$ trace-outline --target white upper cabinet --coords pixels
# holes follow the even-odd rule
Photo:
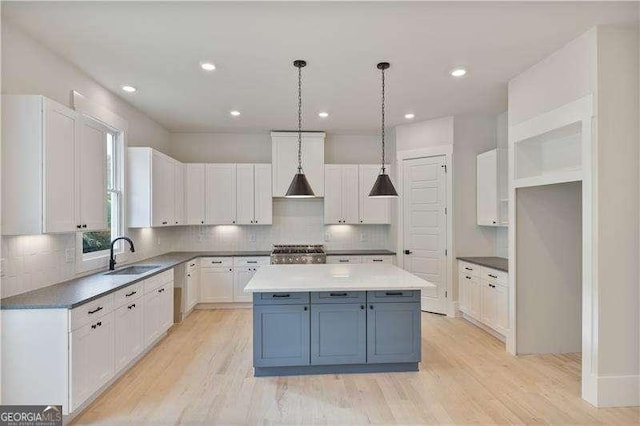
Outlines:
[[[174,161],[173,170],[174,168],[174,225],[185,225],[185,165],[177,161]]]
[[[237,164],[237,224],[272,224],[271,164]]]
[[[196,225],[205,224],[206,217],[205,214],[205,164],[185,164],[185,210],[186,224],[191,225]]]
[[[358,194],[359,190],[358,183],[358,165],[339,165],[331,164],[325,166],[325,188],[324,211],[324,224],[355,224],[359,223],[359,203]]]
[[[133,228],[142,227],[157,227],[174,225],[175,205],[174,167],[175,160],[159,152],[147,147],[133,147],[128,149],[128,214],[129,218],[128,225]]]
[[[508,223],[507,215],[508,205],[506,151],[502,149],[494,149],[477,156],[477,189],[476,194],[477,216],[477,224],[483,226],[506,226]]]
[[[297,172],[298,162],[298,132],[272,132],[273,193],[273,197],[284,197],[293,178]],[[302,132],[302,164],[303,170],[316,197],[324,197],[324,144],[325,134],[321,132]]]
[[[206,223],[214,225],[223,224],[236,224],[236,164],[207,164],[205,168],[205,173],[206,181],[205,186],[206,194],[205,198],[206,202]]]
[[[37,95],[2,95],[2,102],[2,199],[2,232],[6,235],[14,235],[73,232],[79,230],[93,230],[106,228],[106,133],[97,123],[58,103]]]
[[[358,223],[363,224],[391,224],[391,218],[390,211],[391,205],[391,198],[373,198],[368,196],[381,170],[381,165],[359,165],[359,219]],[[389,172],[390,168],[387,164],[386,168]]]

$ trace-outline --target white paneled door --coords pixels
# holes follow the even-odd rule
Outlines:
[[[447,195],[445,157],[441,156],[404,160],[403,166],[404,227],[404,269],[436,285],[436,289],[422,290],[421,310],[442,314],[446,313],[446,294],[447,288],[446,275],[447,214],[446,216]]]

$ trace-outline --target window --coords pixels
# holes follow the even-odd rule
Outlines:
[[[121,164],[119,154],[118,134],[111,131],[106,131],[106,138],[107,160],[105,166],[106,168],[107,180],[105,195],[107,203],[107,210],[106,214],[107,218],[108,229],[101,231],[91,231],[82,233],[82,248],[83,260],[104,256],[109,249],[111,241],[115,236],[122,235],[122,192],[120,182],[120,170]]]

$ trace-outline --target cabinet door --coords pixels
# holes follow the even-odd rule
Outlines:
[[[207,164],[205,169],[206,179],[205,189],[206,191],[206,224],[236,224],[236,164]]]
[[[191,225],[199,225],[205,223],[205,164],[185,164],[185,208],[186,224]]]
[[[119,371],[132,361],[136,356],[142,352],[144,343],[143,332],[143,298],[138,298],[122,306],[115,311],[115,370]]]
[[[156,290],[160,295],[161,301],[160,305],[159,322],[159,330],[160,334],[164,333],[172,326],[173,322],[174,307],[173,282],[171,282],[166,284],[162,287]]]
[[[187,311],[191,310],[198,302],[200,296],[199,281],[199,271],[196,267],[187,273],[186,281],[187,285]]]
[[[310,318],[309,305],[253,305],[253,334],[254,340],[253,344],[254,350],[253,358],[255,367],[287,366],[310,365]]]
[[[471,276],[463,274],[459,274],[458,284],[459,290],[458,289],[459,297],[459,310],[463,312],[468,314],[469,296],[469,282],[472,278]]]
[[[509,311],[509,298],[508,287],[498,284],[493,288],[495,295],[495,316],[494,329],[499,333],[506,336],[506,332],[509,327],[508,319]]]
[[[467,293],[468,295],[468,314],[473,318],[481,321],[482,292],[482,288],[480,280],[472,276],[468,283]]]
[[[258,268],[252,267],[235,267],[234,285],[233,300],[235,302],[252,302],[252,293],[244,293],[244,288],[254,275]]]
[[[411,302],[409,303],[369,303],[367,311],[367,363],[419,362],[421,358],[420,342],[421,338],[420,303]]]
[[[337,224],[342,223],[343,218],[342,211],[342,203],[343,199],[342,194],[342,165],[325,165],[325,187],[324,210],[324,224]]]
[[[496,226],[498,223],[498,209],[497,192],[498,188],[497,175],[497,150],[493,150],[484,153],[477,156],[477,189],[476,193],[477,199],[477,225],[483,225]]]
[[[181,225],[185,224],[185,175],[185,169],[184,164],[176,161],[173,166],[174,170],[174,225]]]
[[[114,313],[112,312],[97,320],[95,332],[92,337],[93,342],[92,346],[93,350],[92,355],[92,369],[95,375],[96,379],[95,389],[97,389],[105,384],[114,376],[115,370],[115,340]]]
[[[174,163],[171,159],[154,150],[152,153],[152,209],[151,211],[152,225],[157,227],[173,225],[174,209]]]
[[[390,224],[390,199],[369,197],[369,194],[380,172],[381,165],[359,165],[359,214],[360,218],[359,223],[366,224]]]
[[[107,128],[87,118],[81,118],[81,128],[77,151],[79,158],[78,170],[79,202],[79,217],[83,230],[102,230],[107,229],[107,194],[106,190],[107,180]]]
[[[237,192],[236,196],[237,214],[237,224],[254,224],[254,210],[255,206],[254,199],[254,168],[253,164],[236,164],[236,184]]]
[[[346,165],[342,167],[342,180],[341,195],[342,215],[343,223],[351,224],[355,224],[359,223],[359,174],[357,165]]]
[[[481,321],[488,326],[494,328],[495,312],[496,308],[495,299],[495,292],[488,282],[482,281],[481,286]]]
[[[44,189],[44,233],[50,233],[71,232],[76,231],[81,224],[78,215],[78,198],[79,188],[77,184],[77,156],[76,146],[78,139],[79,128],[78,115],[73,111],[59,104],[44,100],[44,177],[43,181]]]
[[[328,364],[360,364],[366,362],[366,307],[364,302],[360,304],[317,304],[311,305],[311,365]]]
[[[254,202],[254,223],[259,224],[272,224],[273,221],[272,216],[273,203],[272,190],[272,168],[271,164],[254,164],[254,191],[255,195]]]
[[[309,182],[316,197],[324,197],[324,137],[316,137],[308,136],[303,139],[302,146],[302,166]]]
[[[200,272],[201,282],[200,280],[201,294],[200,301],[206,303],[233,302],[234,279],[233,268],[202,268]]]
[[[144,295],[143,325],[144,331],[144,343],[145,347],[150,346],[160,335],[160,324],[161,318],[160,313],[162,309],[162,299],[161,294],[156,290],[154,290]]]

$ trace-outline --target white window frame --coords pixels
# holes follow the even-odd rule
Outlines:
[[[124,235],[127,228],[125,210],[126,212],[126,174],[126,154],[127,142],[126,137],[128,126],[126,121],[107,109],[96,103],[89,100],[81,94],[73,91],[74,108],[84,116],[106,126],[114,137],[116,171],[115,176],[115,187],[119,192],[119,208],[117,220],[118,226],[118,236]],[[107,267],[109,262],[110,250],[105,250],[84,254],[82,246],[82,232],[76,232],[76,273],[83,273]],[[120,262],[126,262],[128,257],[128,251],[124,251],[122,242],[117,242],[116,247],[116,253]]]

